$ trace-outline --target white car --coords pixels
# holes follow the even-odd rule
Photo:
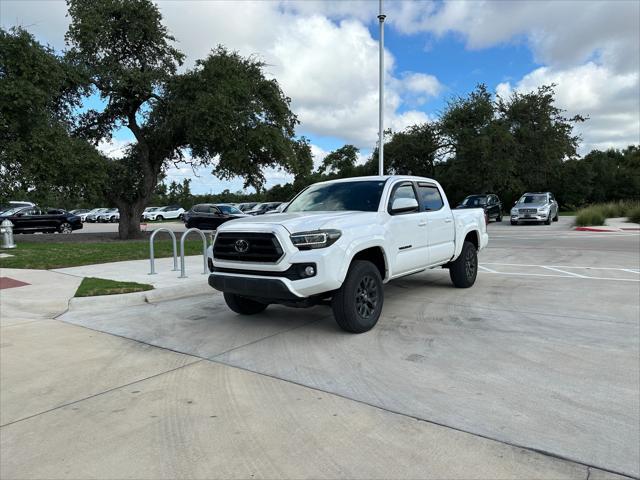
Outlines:
[[[95,223],[100,215],[110,209],[106,208],[96,208],[84,215],[84,219],[83,222]]]
[[[109,223],[109,222],[113,223],[119,221],[120,216],[119,215],[119,210],[116,208],[112,208],[100,213],[96,217],[96,221],[102,223]]]
[[[184,216],[185,210],[181,207],[176,205],[167,206],[158,208],[158,209],[146,212],[143,213],[143,219],[150,221],[160,221],[168,219],[178,219],[182,220]]]
[[[485,213],[482,208],[452,211],[441,187],[434,179],[409,176],[374,176],[350,178],[314,184],[297,195],[282,214],[242,218],[221,225],[217,230],[213,246],[209,251],[210,285],[223,293],[228,307],[239,314],[257,314],[273,303],[295,306],[307,306],[330,303],[336,320],[342,329],[355,333],[367,332],[376,324],[382,311],[384,297],[383,284],[391,280],[428,269],[443,267],[449,269],[450,278],[456,287],[467,288],[474,284],[478,269],[477,253],[488,244]]]

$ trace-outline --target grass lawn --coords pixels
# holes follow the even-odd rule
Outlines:
[[[130,293],[151,290],[154,286],[147,284],[143,284],[132,282],[124,282],[97,278],[85,277],[75,293],[75,297],[81,297],[107,295]]]
[[[14,256],[0,259],[0,267],[9,268],[50,269],[131,260],[149,259],[149,244],[145,241],[121,241],[86,243],[57,243],[20,241],[16,249],[8,250],[0,250]],[[172,244],[170,240],[155,240],[154,245],[156,258],[168,257],[172,256]],[[185,255],[196,255],[202,253],[202,240],[185,240]],[[179,241],[178,243],[178,256],[179,254]]]

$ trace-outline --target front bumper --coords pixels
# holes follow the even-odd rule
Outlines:
[[[511,214],[511,220],[514,221],[524,221],[522,222],[531,221],[545,221],[550,217],[550,212],[545,214],[544,213],[528,214]]]
[[[215,289],[225,293],[231,293],[243,296],[254,297],[276,301],[295,301],[302,299],[293,293],[284,282],[282,279],[274,278],[260,278],[245,276],[227,275],[211,273],[208,280],[209,285]]]

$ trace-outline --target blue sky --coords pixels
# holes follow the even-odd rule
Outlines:
[[[506,96],[515,90],[528,92],[543,84],[557,83],[557,104],[571,114],[587,114],[591,119],[578,129],[583,138],[579,152],[640,143],[640,2],[623,0],[485,1],[481,0],[446,2],[385,0],[386,89],[385,124],[396,131],[438,116],[451,96],[467,94],[481,81],[493,92]],[[267,74],[276,78],[292,101],[292,108],[302,122],[297,133],[310,139],[317,164],[328,152],[349,142],[359,147],[366,158],[377,139],[378,1],[361,0],[323,1],[305,0],[255,1],[158,0],[158,5],[169,29],[179,42],[178,46],[187,56],[186,69],[219,43],[246,55],[256,55],[268,63]],[[0,11],[1,26],[24,25],[42,41],[62,50],[68,21],[63,0],[2,0]],[[197,177],[188,169],[169,168],[169,179],[193,178],[192,190],[199,193],[241,189],[241,179],[225,183],[209,174],[210,169],[199,169]],[[115,144],[100,147],[113,156],[133,137],[125,129],[115,133]],[[267,172],[268,186],[289,180],[282,172]],[[95,98],[87,105],[99,105]]]

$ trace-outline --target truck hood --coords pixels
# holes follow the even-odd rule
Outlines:
[[[344,211],[342,212],[303,212],[272,214],[259,216],[251,216],[244,218],[240,218],[229,221],[219,227],[218,231],[251,231],[251,227],[262,228],[267,228],[270,226],[278,225],[282,226],[291,233],[313,231],[326,228],[334,228],[339,229],[344,226],[364,225],[368,224],[379,214],[375,212]]]

